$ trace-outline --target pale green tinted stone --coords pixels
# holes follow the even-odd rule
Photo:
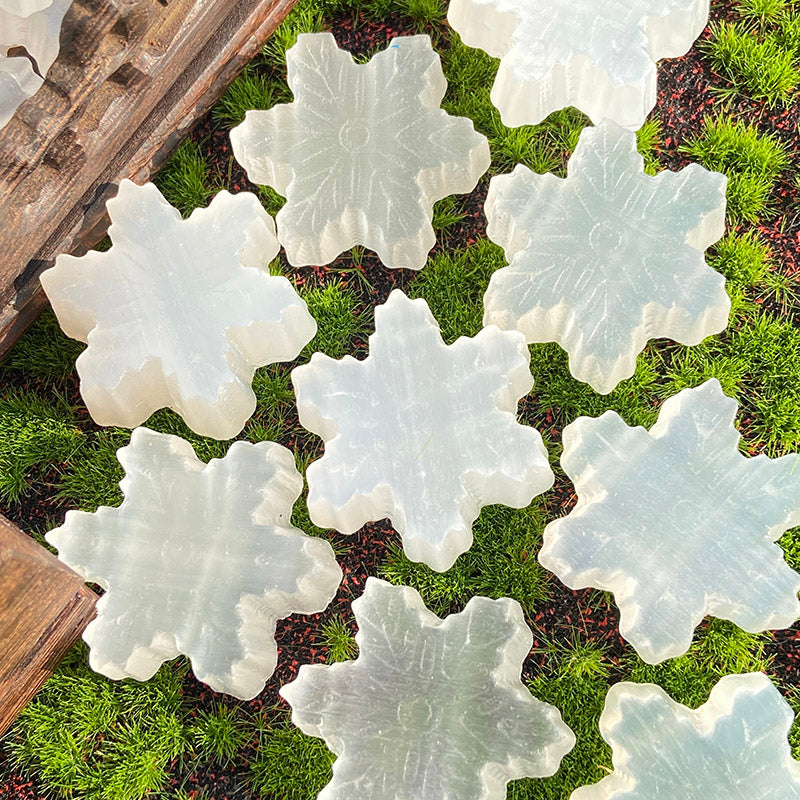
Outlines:
[[[546,525],[539,561],[572,589],[593,587],[613,592],[620,611],[620,633],[647,663],[657,663],[688,651],[695,626],[708,614],[728,619],[749,632],[790,627],[800,614],[800,576],[785,563],[782,549],[774,542],[789,528],[800,523],[800,456],[794,453],[773,460],[764,455],[748,458],[738,450],[739,434],[734,425],[737,403],[723,394],[719,382],[713,378],[695,389],[686,389],[664,402],[657,422],[649,432],[641,427],[630,427],[612,410],[596,418],[580,417],[564,429],[562,467],[574,483],[579,502],[569,514]]]
[[[423,299],[410,300],[398,289],[375,311],[376,332],[369,339],[369,356],[361,362],[349,356],[337,361],[315,352],[309,364],[294,368],[292,375],[301,425],[325,440],[325,454],[307,468],[308,507],[313,523],[352,534],[368,521],[388,518],[401,535],[406,555],[439,571],[447,570],[472,544],[472,524],[483,506],[498,503],[521,508],[553,484],[553,476],[539,432],[516,421],[517,402],[531,390],[530,355],[521,334],[488,327],[472,338],[462,337],[448,347],[442,340],[437,323]]]
[[[292,721],[305,733],[322,738],[338,757],[333,766],[333,779],[319,794],[317,800],[388,800],[502,800],[508,781],[523,777],[544,777],[554,774],[576,739],[555,708],[534,698],[520,680],[521,666],[531,647],[532,636],[516,600],[473,597],[462,612],[441,619],[426,609],[418,593],[410,587],[396,587],[370,576],[364,594],[352,604],[358,627],[359,659],[332,665],[302,665],[296,680],[282,687],[280,693],[292,707]]]
[[[501,61],[491,98],[506,126],[540,123],[552,112],[572,105],[578,108],[596,122],[606,117],[636,131],[657,103],[657,60],[684,55],[705,27],[709,12],[709,0],[451,0],[447,19],[467,45],[482,49]]]
[[[97,603],[97,616],[84,631],[93,669],[113,679],[149,679],[163,662],[184,653],[191,661],[195,676],[215,690],[249,700],[262,690],[278,659],[274,634],[277,620],[292,614],[321,612],[334,597],[342,575],[330,545],[321,539],[309,537],[290,525],[291,510],[304,485],[290,450],[271,442],[234,442],[224,458],[201,463],[188,441],[137,427],[128,445],[117,452],[126,475],[120,484],[125,499],[118,508],[102,507],[95,513],[68,510],[64,524],[46,534],[47,541],[58,549],[60,559],[90,582],[99,584],[107,591]]]
[[[618,683],[610,688],[600,722],[601,733],[613,750],[613,773],[594,785],[580,788],[572,793],[571,800],[794,800],[800,797],[800,764],[792,758],[788,737],[793,721],[792,709],[763,672],[723,677],[714,688],[707,702],[694,711],[672,700],[660,687],[650,684]]]

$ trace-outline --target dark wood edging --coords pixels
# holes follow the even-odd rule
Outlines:
[[[80,577],[5,518],[0,515],[0,735],[6,731],[19,712],[38,690],[66,652],[79,637],[87,624],[94,616],[97,597],[84,583]]]
[[[198,118],[205,114],[247,62],[251,60],[297,0],[74,0],[62,27],[61,52],[38,93],[24,103],[0,134],[0,358],[47,304],[37,278],[62,251],[79,255],[97,244],[108,227],[104,206],[124,176],[141,183],[151,178]]]

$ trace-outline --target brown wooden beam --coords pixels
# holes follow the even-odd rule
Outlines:
[[[74,0],[62,26],[61,52],[38,93],[24,103],[0,134],[0,358],[47,304],[37,278],[60,252],[80,255],[98,243],[106,231],[105,201],[114,195],[119,181],[126,177],[140,183],[150,179],[197,120],[206,113],[246,63],[254,57],[297,0]]]
[[[60,562],[44,548],[0,515],[0,735],[6,731],[19,712],[38,690],[67,651],[78,638],[95,613],[96,596],[84,583],[82,578]]]

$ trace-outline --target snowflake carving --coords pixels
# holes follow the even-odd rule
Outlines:
[[[327,264],[353,245],[363,245],[376,251],[382,262],[392,268],[422,269],[436,240],[432,224],[432,203],[450,194],[470,192],[491,164],[488,143],[468,119],[451,117],[439,107],[448,85],[428,36],[396,37],[366,65],[357,65],[348,52],[339,49],[331,33],[302,34],[287,54],[287,76],[296,101],[264,110],[248,110],[245,121],[231,131],[232,150],[253,183],[269,185],[288,199],[276,218],[279,239],[291,265]]]
[[[95,513],[68,510],[64,524],[46,534],[47,541],[58,549],[60,560],[107,591],[97,603],[97,616],[84,631],[92,669],[113,679],[130,678],[146,681],[166,661],[182,653],[190,658],[196,677],[216,690],[247,700],[259,693],[276,666],[277,651],[274,635],[277,620],[293,613],[319,613],[333,599],[342,576],[329,543],[307,536],[290,524],[291,510],[304,485],[290,451],[274,442],[234,442],[224,458],[201,463],[188,441],[139,427],[132,434],[130,444],[116,452],[127,476],[119,483],[125,498],[118,508],[102,507]]]
[[[519,164],[511,174],[492,178],[486,204],[489,237],[504,248],[510,265],[493,273],[485,298],[484,323],[521,330],[529,342],[557,341],[569,354],[570,373],[604,395],[635,372],[636,359],[650,338],[667,337],[690,346],[725,328],[730,308],[724,277],[706,265],[703,252],[724,234],[726,177],[694,164],[678,172],[665,171],[654,177],[645,173],[635,134],[607,121],[597,127],[585,129],[569,162],[567,179],[537,174]]]
[[[785,563],[782,549],[774,542],[789,528],[800,523],[800,456],[796,453],[772,460],[764,455],[746,459],[738,450],[739,435],[734,425],[737,403],[723,394],[719,382],[713,378],[695,389],[686,389],[664,402],[657,422],[649,432],[640,427],[630,428],[611,410],[597,418],[581,417],[564,429],[562,467],[574,483],[579,502],[569,514],[546,525],[539,561],[572,589],[593,587],[613,592],[621,614],[620,631],[647,663],[657,663],[688,651],[694,629],[707,613],[728,619],[750,632],[789,627],[800,616],[800,576]]]
[[[73,0],[0,0],[0,129],[6,125],[22,102],[33,95],[41,86],[46,75],[59,53],[61,24]],[[36,71],[31,61],[28,55],[36,61]]]
[[[520,680],[521,667],[532,646],[532,636],[516,600],[473,597],[462,612],[441,619],[425,608],[419,594],[411,587],[397,586],[369,577],[363,595],[351,604],[358,624],[358,659],[333,665],[302,665],[297,678],[279,690],[292,707],[292,720],[304,733],[322,738],[338,757],[333,766],[333,780],[318,794],[318,800],[385,800],[389,798],[425,798],[429,800],[502,800],[508,781],[525,776],[544,777],[555,773],[563,756],[571,750],[576,740],[555,707],[535,699]]]
[[[436,322],[423,299],[409,300],[400,290],[393,290],[385,304],[375,309],[376,332],[370,337],[370,355],[362,362],[348,356],[338,361],[319,353],[292,372],[300,423],[325,441],[325,455],[307,468],[308,507],[313,523],[351,534],[367,522],[389,517],[402,537],[406,555],[439,571],[446,571],[472,544],[471,526],[484,505],[499,503],[522,508],[554,482],[540,433],[516,421],[517,402],[532,389],[528,350],[521,334],[488,327],[473,338],[462,337],[450,346],[444,345]]]
[[[594,785],[580,788],[572,793],[570,800],[708,800],[713,797],[734,800],[796,800],[800,795],[800,763],[793,759],[788,737],[794,719],[791,708],[764,673],[724,676],[713,689],[707,702],[694,711],[672,700],[660,687],[651,684],[617,683],[609,690],[599,725],[603,738],[612,746],[614,772]]]
[[[571,0],[451,0],[447,19],[467,45],[482,49],[501,60],[491,97],[505,125],[538,124],[554,111],[573,105],[597,122],[606,117],[636,131],[657,103],[657,60],[685,55],[705,27],[709,13],[709,0]]]
[[[90,345],[76,360],[83,399],[97,424],[136,427],[162,406],[175,410],[197,434],[225,440],[238,434],[257,406],[251,383],[256,366],[293,359],[316,333],[316,323],[287,279],[270,275],[264,266],[279,252],[273,223],[253,194],[219,192],[207,208],[197,209],[184,221],[153,184],[139,186],[123,179],[117,196],[106,204],[112,221],[109,234],[114,244],[107,252],[92,251],[81,257],[58,255],[55,267],[42,273],[41,282],[65,333]]]

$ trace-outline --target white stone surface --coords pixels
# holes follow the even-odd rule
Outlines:
[[[637,357],[650,338],[667,337],[690,346],[725,328],[730,308],[724,277],[705,264],[704,251],[724,234],[727,177],[694,164],[678,172],[665,171],[653,177],[645,173],[635,134],[607,121],[584,130],[569,164],[566,180],[549,174],[538,175],[520,164],[511,174],[492,178],[485,206],[489,237],[504,248],[509,265],[493,273],[485,298],[484,323],[522,331],[529,342],[557,341],[569,354],[570,373],[604,395],[634,373]]]
[[[174,409],[196,433],[224,440],[239,433],[257,406],[251,383],[256,367],[295,358],[317,330],[304,302],[286,278],[269,275],[267,264],[279,251],[273,223],[253,194],[219,192],[207,208],[197,209],[184,221],[152,183],[140,187],[123,179],[117,196],[106,204],[112,221],[109,233],[113,246],[106,252],[92,251],[81,257],[58,255],[55,267],[42,273],[41,282],[66,335],[90,344],[77,360],[82,396],[94,420],[101,425],[137,426],[162,406]]]
[[[800,616],[800,576],[785,563],[782,549],[774,542],[788,529],[800,523],[800,456],[794,453],[773,460],[764,455],[747,458],[738,450],[739,434],[735,427],[736,401],[724,395],[716,378],[696,388],[686,389],[664,402],[657,422],[649,432],[641,427],[628,427],[613,410],[595,418],[580,417],[563,430],[562,468],[574,483],[579,502],[569,514],[546,525],[539,561],[572,589],[593,587],[613,592],[621,614],[620,633],[647,663],[657,663],[688,651],[695,626],[708,614],[724,618],[751,632],[788,627]]]
[[[695,710],[676,703],[657,685],[622,682],[611,686],[599,724],[603,738],[612,746],[614,772],[594,785],[580,788],[572,793],[571,800],[764,800],[796,800],[800,795],[800,763],[793,759],[788,737],[793,720],[793,711],[764,673],[725,676],[716,684],[707,702]]]
[[[473,338],[462,337],[448,347],[443,342],[436,322],[423,299],[409,300],[400,290],[393,290],[385,304],[375,309],[376,332],[369,338],[370,354],[363,362],[347,356],[338,361],[319,353],[292,372],[300,423],[325,441],[325,455],[307,468],[308,507],[313,523],[351,534],[367,522],[388,517],[402,537],[406,555],[439,571],[446,571],[472,544],[471,526],[483,506],[498,503],[521,508],[553,484],[553,476],[539,432],[516,421],[517,402],[532,389],[528,350],[521,334],[488,327]]]
[[[189,657],[196,677],[216,690],[247,700],[259,693],[276,666],[277,652],[274,636],[276,621],[293,613],[307,614],[322,611],[334,597],[342,575],[329,543],[307,536],[290,524],[291,509],[304,486],[290,450],[271,442],[234,442],[224,458],[201,463],[188,441],[137,427],[129,444],[116,453],[127,474],[120,484],[125,499],[118,508],[102,507],[95,513],[68,510],[64,524],[46,534],[47,541],[58,549],[60,559],[90,582],[98,583],[107,591],[97,603],[97,616],[84,631],[93,669],[113,679],[132,678],[146,681],[166,661],[182,653]]]
[[[294,103],[278,105],[269,110],[249,110],[243,123],[231,131],[232,151],[252,182],[271,186],[288,200],[276,218],[279,239],[292,265],[326,264],[351,247],[361,244],[375,251],[387,267],[421,269],[436,240],[431,222],[433,202],[451,194],[470,192],[490,165],[489,144],[468,119],[448,116],[439,106],[448,86],[428,36],[396,37],[366,65],[356,64],[349,53],[338,48],[331,33],[302,34],[287,54],[288,83],[295,97]]]
[[[705,27],[709,13],[709,0],[533,0],[451,0],[447,19],[467,45],[482,49],[501,60],[491,97],[505,125],[538,124],[552,112],[573,105],[596,122],[606,117],[636,131],[656,104],[657,92],[657,60],[684,55]]]
[[[58,56],[61,23],[73,0],[0,0],[0,128],[6,125],[22,102],[33,95],[43,83],[43,79]],[[38,73],[34,70],[30,60],[24,56],[8,56],[8,51],[16,47],[23,47],[36,61]]]
[[[429,800],[503,800],[507,781],[527,776],[544,777],[555,773],[563,756],[573,748],[576,739],[555,708],[534,698],[520,680],[521,667],[532,646],[532,636],[516,600],[473,597],[462,612],[441,619],[425,608],[419,594],[411,587],[393,586],[370,576],[363,595],[352,603],[359,630],[356,639],[360,652],[357,660],[331,665],[301,665],[297,679],[281,688],[280,693],[292,707],[292,720],[304,733],[322,738],[338,757],[333,766],[333,779],[319,794],[316,800],[382,800],[414,798]]]

